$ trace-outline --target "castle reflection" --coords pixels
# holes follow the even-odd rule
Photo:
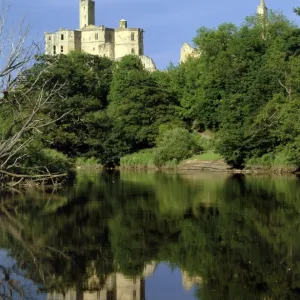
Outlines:
[[[153,275],[158,264],[154,262],[145,266],[142,276],[130,277],[124,275],[120,273],[114,273],[110,275],[103,281],[96,275],[96,271],[92,267],[90,271],[94,271],[88,280],[85,291],[77,290],[76,287],[71,288],[65,293],[58,293],[54,292],[48,294],[47,300],[145,300],[145,280],[149,277]],[[188,291],[192,289],[195,284],[202,284],[202,277],[190,277],[187,272],[183,271],[182,274],[182,284],[185,290]]]

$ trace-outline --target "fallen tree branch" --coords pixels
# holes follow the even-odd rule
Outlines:
[[[67,175],[67,173],[57,174],[43,174],[35,175],[17,174],[11,173],[7,171],[3,170],[0,170],[0,174],[8,175],[9,176],[13,178],[17,178],[32,179],[39,179],[43,180],[45,179],[66,177]]]

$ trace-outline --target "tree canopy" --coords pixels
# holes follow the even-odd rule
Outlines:
[[[300,31],[298,26],[288,20],[282,15],[271,12],[267,22],[262,22],[258,16],[248,17],[240,26],[230,23],[223,23],[213,30],[202,26],[193,40],[199,54],[176,66],[172,65],[164,71],[147,72],[138,56],[128,55],[114,62],[106,58],[78,52],[73,52],[67,55],[47,56],[39,56],[33,66],[23,73],[18,85],[20,95],[29,89],[32,97],[42,91],[50,94],[53,87],[61,87],[51,97],[51,104],[38,113],[50,122],[35,142],[45,148],[60,152],[73,160],[94,158],[103,165],[117,166],[123,156],[145,149],[163,147],[159,142],[165,128],[172,129],[177,128],[179,132],[195,133],[200,136],[208,132],[214,141],[210,145],[233,167],[242,168],[248,164],[275,163],[300,166],[299,138],[300,122],[299,117]],[[181,148],[184,143],[178,143],[178,152],[187,151],[191,155],[196,152]],[[299,8],[295,8],[295,12],[299,13]]]

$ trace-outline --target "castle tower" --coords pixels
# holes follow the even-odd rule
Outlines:
[[[80,10],[79,8],[80,14],[79,18],[80,20],[80,29],[81,29],[90,25],[95,25],[95,1],[93,0],[79,0],[80,2]]]
[[[260,3],[260,4],[257,8],[257,14],[258,16],[263,18],[266,19],[268,18],[268,9],[266,5],[264,0],[261,0]]]

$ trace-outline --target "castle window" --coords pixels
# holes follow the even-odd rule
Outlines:
[[[51,40],[51,36],[50,37],[49,35],[48,40]]]
[[[134,41],[135,39],[135,34],[133,33],[131,33],[131,41]]]
[[[56,52],[56,46],[53,46],[53,53],[55,56]]]
[[[131,50],[131,54],[135,54],[135,49],[133,47]]]
[[[133,290],[133,300],[136,300],[136,290]]]
[[[107,35],[107,42],[112,42],[112,36],[111,32],[108,32]]]
[[[98,33],[96,33],[95,36],[95,40],[98,40],[99,38]]]
[[[61,53],[65,52],[64,51],[64,49],[62,45],[61,47]]]
[[[64,34],[61,34],[61,40],[64,40]]]

